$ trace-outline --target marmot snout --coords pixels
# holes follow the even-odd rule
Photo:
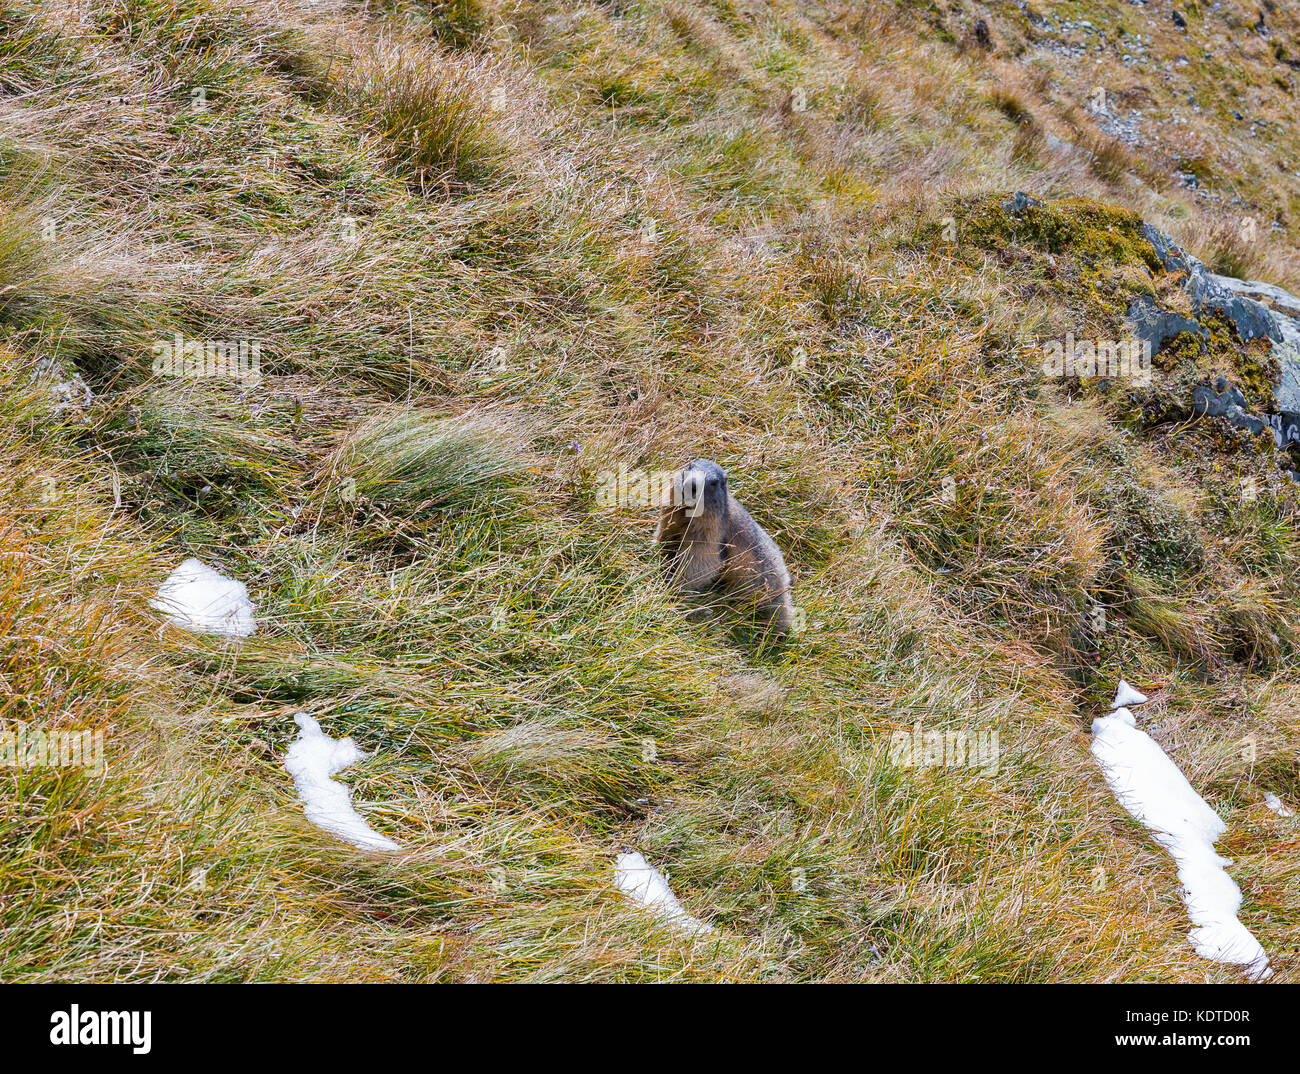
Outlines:
[[[753,599],[765,629],[784,635],[793,628],[794,618],[790,576],[781,553],[774,541],[729,492],[727,473],[711,460],[697,459],[675,475],[654,537],[669,561],[669,579],[682,590],[699,592],[716,586],[744,598]]]

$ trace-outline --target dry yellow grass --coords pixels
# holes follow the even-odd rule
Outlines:
[[[1134,287],[1158,287],[1135,253],[1130,209],[1208,253],[1236,211],[1178,187],[1171,170],[1106,140],[1067,61],[1029,53],[1016,5],[1001,5],[987,51],[957,17],[835,3],[429,4],[229,0],[20,1],[6,7],[1,72],[5,183],[0,209],[0,459],[15,491],[0,498],[0,708],[7,720],[106,730],[109,774],[0,769],[0,980],[1237,981],[1191,950],[1174,864],[1116,804],[1088,751],[1087,725],[1122,675],[1152,693],[1151,732],[1227,821],[1245,921],[1292,979],[1298,919],[1293,826],[1260,809],[1264,791],[1298,799],[1293,620],[1299,581],[1294,488],[1275,479],[1278,459],[1197,427],[1135,426],[1121,393],[1044,381],[1033,345],[1068,329],[1110,337]],[[668,470],[701,455],[727,466],[737,495],[785,549],[808,626],[782,651],[760,650],[741,625],[687,623],[661,580],[648,509],[594,505],[602,470]],[[281,763],[301,709],[374,755],[344,775],[369,821],[403,845],[390,857],[355,852],[306,823]],[[248,583],[262,627],[238,646],[161,627],[147,602],[166,571],[192,554]],[[716,934],[691,946],[627,903],[613,887],[613,853],[639,848]],[[258,381],[155,377],[150,348],[174,338],[259,343]],[[924,729],[999,733],[999,768],[906,768],[889,757],[891,733]],[[1290,153],[1293,134],[1275,126],[1215,168],[1263,213],[1291,209],[1265,158]],[[1299,247],[1286,227],[1214,255],[1286,284]],[[1017,188],[1054,200],[1056,253],[994,211]],[[1201,90],[1180,73],[1115,83],[1135,103]],[[54,410],[39,361],[90,386],[91,403]],[[1177,133],[1181,154],[1228,143],[1208,112]],[[1247,504],[1224,494],[1250,473],[1269,493]]]

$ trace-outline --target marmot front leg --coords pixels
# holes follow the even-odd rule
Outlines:
[[[669,581],[679,590],[698,592],[711,588],[717,581],[721,572],[721,561],[716,551],[696,541],[685,540],[678,542],[673,557],[669,560],[668,573]]]
[[[778,603],[759,604],[757,618],[765,633],[784,638],[794,631],[795,623],[795,610],[789,592],[783,594]]]

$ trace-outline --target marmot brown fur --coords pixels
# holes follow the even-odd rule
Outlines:
[[[794,619],[790,576],[780,551],[774,541],[729,492],[727,473],[711,460],[697,459],[675,475],[665,500],[655,538],[669,562],[669,579],[680,589],[699,593],[715,586],[755,603],[760,624],[767,631],[783,635],[793,629]]]

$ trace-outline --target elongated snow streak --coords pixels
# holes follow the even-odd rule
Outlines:
[[[246,637],[256,632],[254,609],[243,583],[223,575],[192,557],[183,561],[162,584],[151,605],[173,623],[188,630],[234,637]]]
[[[1153,832],[1153,838],[1171,854],[1178,866],[1182,895],[1194,927],[1188,936],[1199,954],[1212,960],[1245,966],[1247,975],[1259,981],[1272,975],[1266,952],[1237,916],[1243,896],[1224,867],[1233,863],[1215,852],[1214,844],[1227,828],[1224,822],[1200,796],[1155,741],[1123,718],[1133,719],[1126,708],[1092,721],[1092,751],[1120,804]]]
[[[629,852],[617,855],[615,879],[616,884],[629,898],[648,909],[675,929],[687,935],[705,935],[714,931],[712,927],[689,914],[680,904],[663,876],[647,862],[639,852]]]
[[[319,827],[362,849],[373,850],[399,850],[399,845],[371,828],[352,806],[350,788],[330,778],[365,755],[350,738],[335,740],[322,731],[317,721],[305,713],[297,713],[294,718],[302,732],[286,754],[284,765],[293,777],[307,819]]]

